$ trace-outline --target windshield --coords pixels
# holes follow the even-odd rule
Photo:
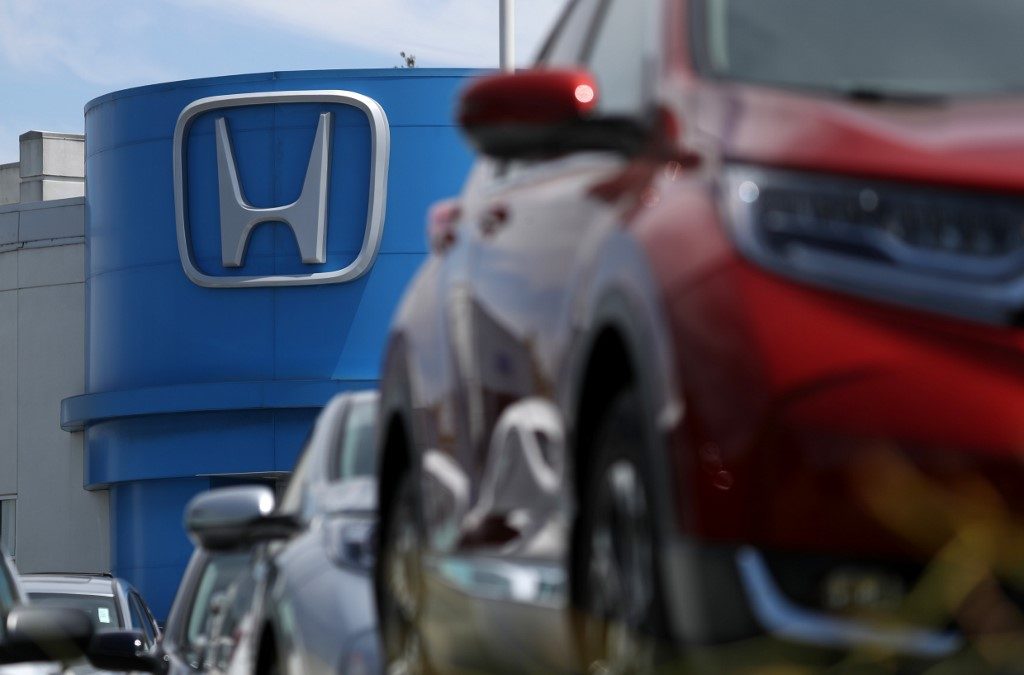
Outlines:
[[[29,596],[33,604],[54,607],[78,609],[87,613],[92,621],[94,629],[98,631],[116,629],[123,626],[114,598],[110,596],[103,596],[74,594],[30,593]]]
[[[857,95],[961,96],[1005,93],[1024,90],[1024,70],[1020,66],[1020,28],[1024,23],[1024,3],[1007,0],[776,0],[705,0],[703,21],[706,64],[714,75],[731,79],[791,87],[834,90]]]
[[[348,414],[343,434],[340,440],[340,454],[336,474],[331,478],[345,479],[357,477],[373,476],[376,472],[376,423],[377,407],[375,399],[354,403]]]

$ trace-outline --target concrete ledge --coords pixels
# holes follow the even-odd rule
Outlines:
[[[75,205],[85,205],[85,198],[81,196],[74,197],[43,202],[19,203],[9,204],[0,206],[0,214],[33,211],[43,209],[49,209]]]
[[[70,432],[83,430],[90,425],[105,421],[133,417],[201,412],[271,409],[314,409],[322,407],[337,393],[377,387],[378,380],[312,380],[308,381],[273,381],[210,383],[179,385],[87,394],[64,399],[61,403],[61,428]]]
[[[74,237],[80,237],[85,235],[85,209],[84,204],[62,203],[47,209],[35,209],[21,211],[18,235],[19,240],[23,242]],[[61,200],[61,202],[76,201],[77,200]]]
[[[49,131],[31,130],[20,135],[19,140],[53,139],[60,140],[85,141],[85,134],[80,134],[64,132],[55,132]]]
[[[26,204],[22,203],[0,206],[0,250],[11,250],[24,247],[57,246],[75,243],[85,236],[85,200],[81,196],[72,198]]]

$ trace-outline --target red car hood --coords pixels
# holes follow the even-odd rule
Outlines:
[[[1024,189],[1024,98],[952,101],[937,103],[891,103],[857,102],[738,84],[704,84],[692,120],[702,136],[711,136],[725,160],[849,174],[1008,191]]]

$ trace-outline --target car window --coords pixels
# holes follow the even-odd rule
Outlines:
[[[41,593],[29,593],[29,597],[33,604],[55,607],[78,609],[88,614],[93,624],[94,629],[98,631],[111,630],[124,627],[123,621],[119,611],[114,597],[109,596],[39,592]]]
[[[376,472],[376,426],[377,406],[374,400],[355,401],[346,413],[343,430],[340,435],[331,461],[329,479],[333,481],[363,476],[373,476]]]
[[[312,433],[310,438],[305,443],[296,466],[290,478],[286,489],[277,510],[282,514],[299,515],[303,513],[309,486],[316,472],[315,467],[318,457],[322,457],[322,453],[317,453],[311,443]]]
[[[145,637],[145,647],[149,647],[155,643],[155,635],[144,610],[141,601],[135,593],[130,593],[128,597],[129,605],[129,611],[133,629],[141,631]]]
[[[0,620],[0,634],[3,634],[3,628],[6,624],[6,618],[11,608],[15,603],[15,593],[13,581],[9,573],[7,565],[0,560]]]
[[[706,45],[706,65],[715,76],[744,81],[849,94],[939,97],[1001,94],[1024,91],[1024,72],[1020,67],[1020,27],[1024,19],[1024,4],[1005,0],[900,0],[858,0],[851,2],[811,0],[706,0],[695,5],[706,16],[696,23]]]
[[[575,0],[569,7],[542,52],[538,60],[541,65],[549,67],[565,67],[581,65],[583,47],[592,29],[596,14],[603,0]]]
[[[158,639],[160,637],[162,632],[159,624],[153,615],[151,610],[145,602],[140,597],[140,601],[142,608],[145,612],[146,618],[154,634]]]
[[[246,568],[225,592],[217,617],[213,620],[210,635],[210,642],[204,662],[204,667],[210,670],[226,671],[239,644],[240,637],[245,631],[243,624],[252,606],[256,584],[256,580],[250,568]]]
[[[233,553],[211,556],[208,560],[196,589],[186,622],[185,651],[190,661],[198,661],[204,653],[214,613],[233,581],[237,579],[250,562],[250,553]]]
[[[650,69],[648,29],[651,24],[650,4],[648,0],[608,0],[602,10],[599,24],[587,52],[587,64],[598,83],[598,108],[602,113],[610,115],[636,115],[644,110],[650,98],[649,88],[654,80]]]

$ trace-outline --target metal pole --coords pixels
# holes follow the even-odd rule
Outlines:
[[[500,0],[500,17],[499,21],[500,43],[500,69],[505,72],[514,72],[515,68],[515,0]]]

